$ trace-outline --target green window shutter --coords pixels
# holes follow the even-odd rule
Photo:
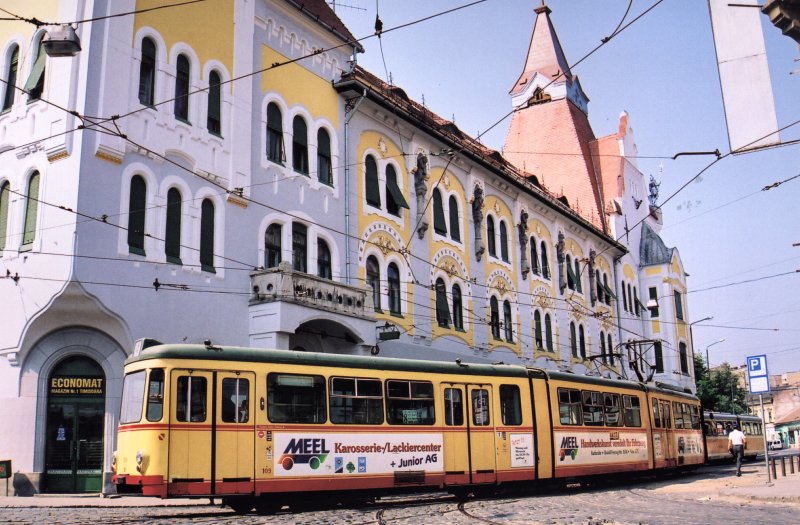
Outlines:
[[[141,255],[145,255],[144,246],[145,229],[146,184],[142,176],[136,175],[131,180],[129,203],[128,228],[128,244],[130,253]]]
[[[506,262],[510,262],[509,261],[508,234],[506,225],[504,221],[501,221],[499,225],[500,232],[501,254],[501,259]]]
[[[43,43],[39,44],[37,59],[27,80],[23,89],[29,93],[30,98],[37,99],[40,97],[44,79],[46,58]]]
[[[204,199],[201,206],[201,221],[200,244],[200,261],[202,270],[208,272],[215,273],[214,264],[214,205],[210,199]]]
[[[616,299],[616,296],[610,288],[604,283],[603,282],[603,287],[605,291],[607,296],[611,297],[612,299]]]
[[[576,278],[574,271],[570,262],[565,262],[566,269],[567,271],[568,277],[573,284],[573,288],[575,286]]]
[[[15,46],[11,56],[7,75],[5,93],[2,110],[7,110],[12,106],[15,99],[17,74],[18,70],[19,47]]]
[[[435,286],[436,310],[436,316],[439,327],[449,327],[451,320],[446,294],[446,288],[442,279],[437,279]]]
[[[326,129],[320,128],[317,135],[317,169],[319,182],[326,184],[331,185],[333,181],[332,176],[332,167],[331,154],[330,137]]]
[[[168,263],[182,264],[180,257],[180,248],[182,201],[181,193],[176,188],[172,188],[168,191],[167,200],[166,235],[165,236],[165,252]]]
[[[9,206],[10,182],[5,182],[0,188],[0,253],[5,249],[6,242],[7,228]]]
[[[459,216],[458,212],[459,210],[457,200],[455,196],[451,196],[449,200],[450,233],[452,239],[460,242],[460,233]]]
[[[371,155],[366,157],[365,164],[365,187],[367,204],[377,207],[381,207],[381,201],[377,170],[377,165],[374,158]]]
[[[438,189],[434,189],[433,196],[434,227],[435,232],[441,235],[447,235],[447,228],[444,215],[442,199],[440,191]]]
[[[36,232],[40,176],[39,172],[34,172],[30,179],[26,201],[26,212],[25,216],[23,240],[22,244],[27,245],[31,244],[35,238]]]
[[[387,189],[389,192],[397,207],[409,209],[409,205],[404,197],[402,192],[398,186],[396,173],[393,167],[390,164],[387,168],[386,177]]]

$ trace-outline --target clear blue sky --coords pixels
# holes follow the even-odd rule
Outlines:
[[[771,276],[800,268],[800,228],[800,177],[765,192],[760,188],[800,174],[800,144],[723,159],[663,206],[665,243],[679,248],[689,281],[688,308],[692,321],[713,315],[714,320],[694,325],[695,351],[704,354],[708,345],[725,338],[709,350],[712,367],[724,361],[740,366],[748,355],[767,354],[771,374],[800,368],[800,273],[729,286],[735,282]],[[640,156],[671,156],[682,151],[729,150],[707,3],[703,1],[666,0],[573,69],[589,99],[589,117],[597,137],[613,133],[621,110],[629,112]],[[363,41],[366,53],[359,55],[359,64],[385,80],[390,71],[393,82],[437,114],[454,119],[461,129],[474,136],[493,125],[511,109],[508,92],[523,68],[539,0],[491,0],[402,29]],[[628,0],[550,0],[551,18],[571,66],[614,30],[628,8]],[[336,11],[357,38],[373,34],[377,6],[385,30],[469,3],[465,0],[347,0],[343,3],[364,9],[338,7]],[[800,120],[800,65],[798,47],[762,16],[779,127]],[[676,160],[639,158],[641,172],[661,176],[661,203],[712,161],[714,157],[680,157]],[[483,143],[500,151],[509,124],[508,118],[482,138]],[[634,0],[625,24],[646,10],[656,0]],[[784,141],[800,138],[800,123],[781,134]]]

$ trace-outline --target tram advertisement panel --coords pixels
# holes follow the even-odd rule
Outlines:
[[[430,433],[394,435],[321,433],[278,433],[275,437],[275,466],[274,471],[276,476],[304,476],[342,474],[365,474],[388,473],[407,470],[414,471],[439,472],[443,471],[443,440],[441,434]]]
[[[643,432],[628,432],[622,433],[618,431],[590,432],[582,431],[555,431],[555,441],[558,452],[559,465],[593,465],[611,463],[648,461],[647,441],[647,434]]]

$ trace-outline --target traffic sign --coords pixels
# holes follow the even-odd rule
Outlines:
[[[770,391],[769,377],[766,354],[765,355],[751,356],[746,358],[748,374],[748,381],[751,394],[765,393]]]

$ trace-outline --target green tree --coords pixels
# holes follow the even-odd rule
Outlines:
[[[708,410],[720,412],[747,413],[746,392],[740,385],[738,376],[734,374],[729,364],[725,363],[709,371],[701,356],[695,355],[694,359],[697,394],[703,407]]]

